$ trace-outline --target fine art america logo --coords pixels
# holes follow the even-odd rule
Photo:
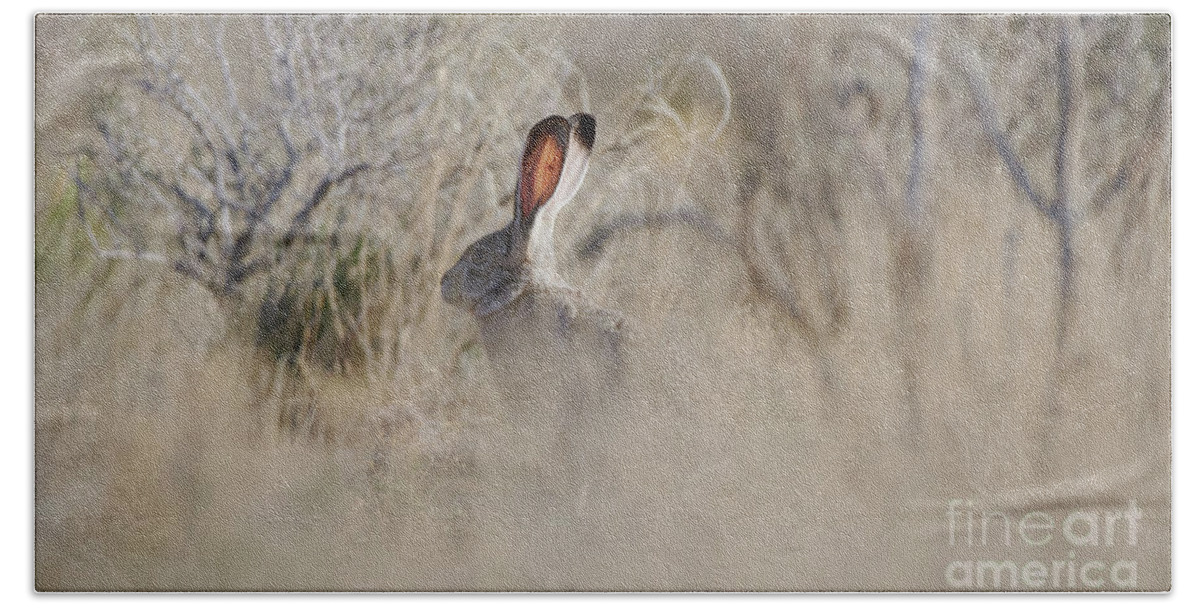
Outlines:
[[[985,559],[951,561],[945,569],[945,581],[951,588],[967,590],[1126,590],[1137,588],[1137,561],[1121,557],[1122,550],[1137,546],[1139,523],[1144,514],[1132,499],[1124,509],[1077,510],[1057,518],[1046,512],[1036,511],[1019,514],[977,508],[970,500],[949,500],[946,514],[949,545],[957,552],[969,551],[987,555]],[[1004,550],[1029,549],[1043,547],[1052,558],[1023,560],[1005,559]],[[1111,559],[1100,559],[1102,553]]]

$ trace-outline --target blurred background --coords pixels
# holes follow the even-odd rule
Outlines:
[[[946,505],[956,498],[1012,515],[1122,509],[1133,499],[1145,514],[1137,546],[1091,548],[1097,560],[1137,559],[1139,589],[1170,586],[1170,300],[1171,24],[1168,16],[669,15],[555,16],[39,16],[36,21],[35,210],[36,577],[38,589],[945,589],[947,562],[958,559],[1067,559],[1062,541],[973,553],[947,544]],[[507,222],[524,135],[543,116],[594,113],[598,139],[584,186],[558,219],[558,271],[595,302],[625,318],[616,348],[580,323],[567,330],[540,316],[501,335],[439,299],[438,279],[469,243]]]

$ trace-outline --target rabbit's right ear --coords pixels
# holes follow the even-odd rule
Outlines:
[[[536,210],[553,196],[558,186],[570,144],[571,126],[567,119],[560,116],[551,116],[537,123],[529,132],[521,162],[514,207],[515,217],[524,225],[530,225]]]
[[[588,163],[595,137],[596,121],[592,115],[584,113],[576,113],[567,120],[572,130],[566,159],[558,187],[549,205],[553,207],[565,204],[575,195],[581,185],[588,168]]]

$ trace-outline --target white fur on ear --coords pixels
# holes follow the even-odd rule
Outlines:
[[[560,206],[570,201],[579,189],[586,173],[594,139],[595,120],[588,114],[576,114],[569,119],[572,127],[567,156],[558,185],[553,198],[547,204],[556,203]]]

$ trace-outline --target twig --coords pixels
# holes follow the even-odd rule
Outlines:
[[[289,228],[283,239],[285,245],[290,244],[300,230],[307,226],[311,215],[315,209],[326,197],[332,188],[338,185],[360,173],[369,169],[369,165],[362,163],[346,169],[335,175],[328,175],[322,179],[302,209],[296,213],[292,220]]]
[[[969,91],[976,106],[978,117],[985,132],[1016,185],[1030,202],[1043,214],[1050,215],[1048,203],[1045,198],[1035,190],[1027,170],[1021,162],[1005,134],[1001,131],[994,102],[980,74],[975,70],[966,68]]]
[[[913,55],[909,70],[909,84],[906,102],[909,111],[912,136],[911,153],[905,191],[905,206],[906,216],[910,222],[917,221],[924,216],[918,189],[923,174],[925,150],[925,137],[923,103],[928,65],[927,41],[931,27],[932,17],[924,14],[920,19],[914,36]]]
[[[642,229],[657,230],[678,226],[692,229],[705,238],[722,245],[733,246],[733,240],[728,234],[699,211],[694,209],[678,209],[666,212],[650,213],[626,212],[593,228],[586,236],[578,241],[575,248],[576,255],[582,260],[592,260],[602,255],[609,242],[621,235],[631,234]]]

